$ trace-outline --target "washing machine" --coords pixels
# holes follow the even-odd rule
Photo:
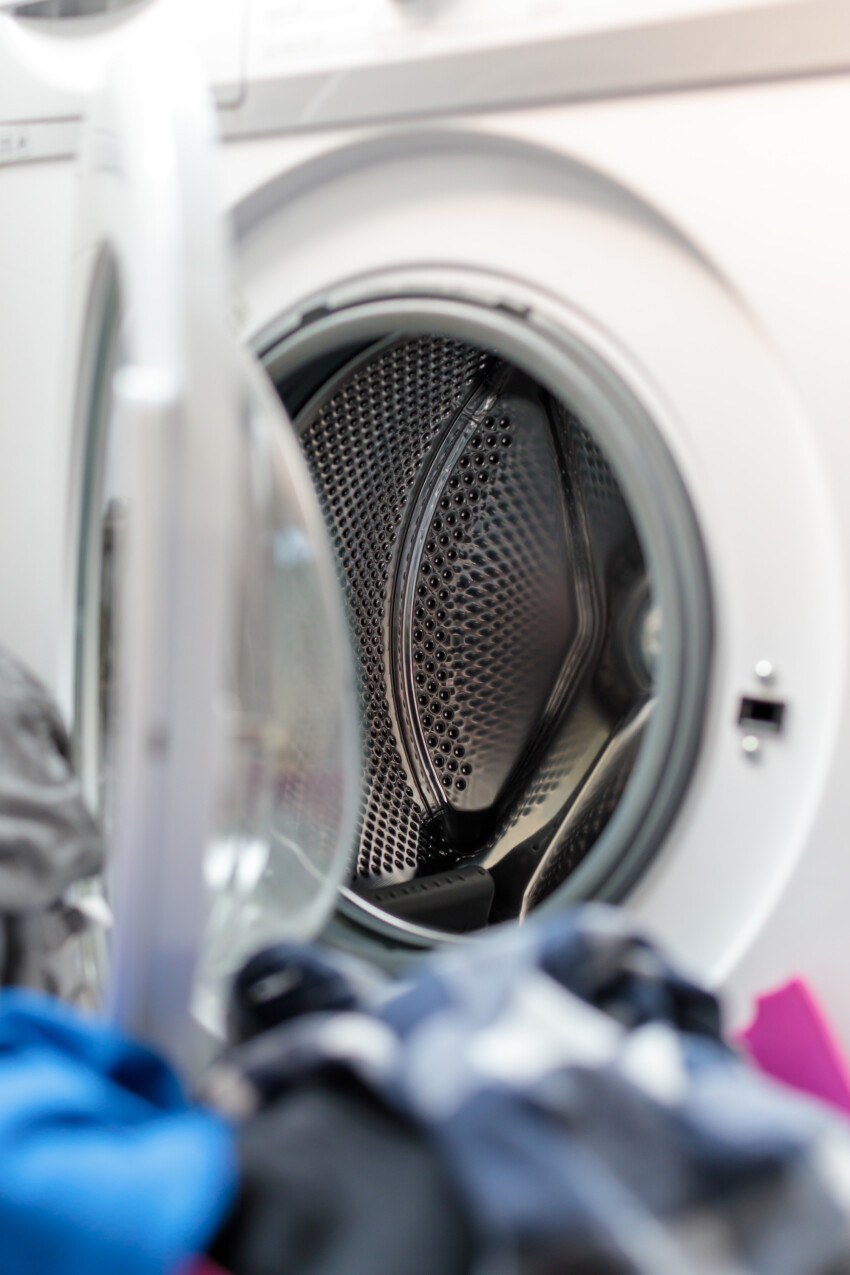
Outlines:
[[[261,600],[275,590],[251,585],[244,601],[222,563],[263,561],[268,572],[294,570],[286,552],[265,559],[244,546],[245,509],[261,507],[262,474],[275,468],[245,460],[256,413],[276,425],[262,437],[300,440],[277,464],[301,542],[330,564],[342,599],[337,627],[351,660],[361,727],[356,812],[339,796],[324,879],[340,887],[325,935],[335,943],[396,969],[422,950],[591,897],[625,903],[702,980],[726,990],[733,1017],[744,1018],[756,990],[805,973],[846,1040],[847,501],[843,498],[850,396],[843,318],[850,300],[848,171],[841,144],[850,105],[850,18],[844,4],[312,4],[250,5],[232,95],[219,109],[218,210],[230,217],[234,280],[226,307],[230,337],[218,326],[219,356],[192,358],[195,326],[224,323],[222,291],[190,307],[190,319],[154,319],[169,289],[153,290],[147,328],[156,365],[179,328],[187,356],[171,381],[195,387],[198,443],[157,464],[112,462],[107,404],[113,385],[121,421],[175,409],[166,379],[133,375],[137,359],[120,334],[142,309],[133,291],[167,274],[156,229],[162,208],[181,208],[168,259],[179,278],[210,279],[194,252],[215,230],[204,226],[213,201],[143,193],[202,165],[203,145],[185,140],[168,152],[165,95],[125,74],[86,134],[88,230],[67,322],[75,391],[64,390],[70,477],[62,507],[51,522],[73,587],[55,604],[56,679],[74,705],[81,761],[93,793],[109,774],[110,732],[124,742],[109,790],[132,812],[119,861],[149,863],[153,845],[168,846],[161,871],[189,864],[172,891],[172,937],[195,898],[204,830],[222,790],[213,775],[215,721],[242,719],[242,692],[217,671],[233,617],[247,616],[266,650],[310,648],[291,633],[280,649]],[[267,905],[274,873],[260,849],[283,806],[262,798],[265,832],[218,837],[206,868],[221,904],[208,947],[219,978],[255,919],[314,933],[329,910]],[[127,506],[154,516],[149,536],[129,538],[124,640],[133,654],[113,661],[115,546]],[[172,554],[156,531],[182,525],[177,492],[214,514],[196,568],[189,548]],[[325,722],[339,715],[334,738],[351,740],[344,655],[327,653]],[[113,666],[154,678],[152,691],[130,679],[112,721]],[[341,744],[326,773],[353,775],[355,749]],[[153,486],[130,501],[114,495],[146,473]],[[189,959],[157,957],[160,984]],[[241,403],[241,435],[215,404]],[[268,745],[284,728],[235,734]],[[331,586],[320,590],[325,616],[334,614]]]

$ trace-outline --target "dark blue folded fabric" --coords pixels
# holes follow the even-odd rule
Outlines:
[[[0,993],[0,1275],[169,1275],[208,1242],[235,1195],[237,1173],[231,1128],[217,1116],[187,1100],[172,1070],[151,1051],[130,1042],[97,1018],[83,1016],[40,993],[9,990]]]

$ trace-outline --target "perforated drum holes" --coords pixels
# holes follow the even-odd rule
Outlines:
[[[385,880],[411,878],[418,867],[440,858],[441,842],[430,830],[401,760],[391,714],[386,674],[384,618],[393,558],[408,499],[428,452],[444,421],[459,409],[489,358],[482,352],[436,337],[394,344],[371,356],[360,356],[296,422],[333,536],[349,607],[358,668],[365,737],[365,781],[361,804],[361,829],[356,871],[359,878]]]
[[[447,846],[459,856],[479,852],[517,797],[519,769],[536,763],[554,721],[579,684],[602,634],[583,513],[561,461],[561,450],[570,446],[569,427],[532,380],[495,361],[455,421],[445,429],[423,468],[419,496],[409,516],[398,560],[398,578],[390,608],[391,657],[401,745],[425,804],[440,819]]]
[[[444,885],[461,866],[485,873],[493,887],[475,886],[482,901],[492,897],[491,921],[521,916],[557,891],[589,854],[620,803],[653,713],[656,647],[663,652],[662,618],[629,509],[604,453],[572,411],[521,370],[485,349],[432,335],[385,338],[342,358],[327,350],[310,366],[299,366],[278,389],[305,404],[295,420],[331,532],[350,615],[364,725],[365,774],[353,887],[388,911],[416,909],[416,924],[449,924]],[[433,882],[426,892],[397,894],[397,887],[412,880]],[[480,908],[468,911],[477,927],[485,920]]]

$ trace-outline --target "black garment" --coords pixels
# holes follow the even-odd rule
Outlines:
[[[303,944],[281,943],[257,952],[242,968],[234,979],[228,1006],[227,1024],[228,1038],[234,1044],[244,1042],[289,1020],[313,1013],[353,1010],[376,995],[386,983],[385,978],[364,963],[339,953],[326,953],[317,947],[305,948]]]
[[[80,785],[72,769],[70,742],[58,710],[47,690],[9,654],[0,648],[0,936],[0,981],[59,990],[59,964],[53,959],[65,941],[85,923],[80,913],[64,904],[63,895],[72,883],[98,872],[102,865],[102,841],[96,824],[85,805]]]
[[[238,1204],[212,1248],[211,1256],[235,1275],[461,1275],[469,1269],[470,1251],[460,1210],[423,1136],[377,1103],[358,1086],[335,1087],[330,1083],[308,1083],[246,1122],[237,1140],[243,1182]]]

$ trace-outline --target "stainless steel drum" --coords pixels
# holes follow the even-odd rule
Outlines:
[[[666,654],[661,605],[630,502],[605,452],[571,402],[495,350],[437,334],[389,333],[368,342],[340,343],[301,363],[273,353],[267,361],[299,435],[324,509],[348,605],[364,721],[365,761],[353,895],[372,916],[376,907],[407,928],[465,931],[520,917],[565,888],[597,846],[627,788],[656,710],[658,666]],[[635,839],[627,837],[607,858],[622,863]]]

